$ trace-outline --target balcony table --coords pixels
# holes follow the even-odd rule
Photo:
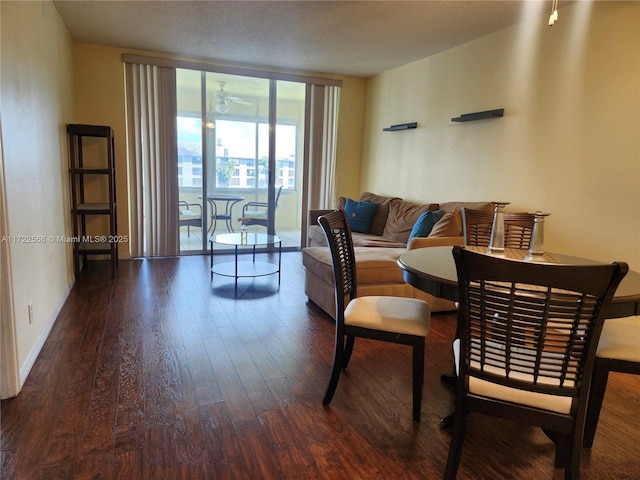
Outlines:
[[[216,229],[218,219],[219,220],[224,220],[227,228],[228,232],[233,233],[234,231],[232,224],[232,211],[233,207],[236,203],[246,200],[243,196],[220,194],[210,194],[206,196],[211,209],[211,223],[210,227],[211,231],[210,234],[213,235]],[[224,203],[224,209],[221,208],[219,213],[217,202]]]

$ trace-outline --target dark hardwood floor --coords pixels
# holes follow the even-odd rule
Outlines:
[[[49,479],[423,479],[442,478],[451,433],[438,429],[439,420],[452,409],[452,392],[438,381],[441,373],[450,371],[454,316],[433,314],[431,332],[427,340],[426,367],[421,423],[411,422],[411,348],[359,339],[348,371],[342,377],[332,404],[326,408],[320,405],[332,360],[333,322],[306,299],[303,290],[303,271],[300,252],[284,253],[282,283],[278,290],[276,276],[241,280],[236,299],[231,279],[217,277],[209,283],[209,258],[202,256],[120,262],[116,280],[100,262],[91,263],[74,287],[19,397],[2,402],[2,479]],[[470,416],[458,479],[561,479],[562,471],[553,468],[554,446],[541,431],[482,416]],[[640,471],[640,377],[612,373],[593,449],[583,450],[582,479],[639,479]]]

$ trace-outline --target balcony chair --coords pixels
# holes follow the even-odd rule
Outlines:
[[[267,227],[268,217],[268,202],[261,202],[251,201],[253,202],[248,202],[243,206],[242,217],[238,219],[242,226],[259,225]],[[276,194],[274,211],[278,206],[279,200],[283,185],[281,185],[278,189]]]
[[[597,346],[604,320],[601,313],[629,268],[625,263],[574,266],[514,261],[473,252],[457,245],[453,250],[457,271],[460,301],[457,326],[459,337],[454,343],[454,353],[458,377],[456,384],[454,426],[444,478],[455,479],[461,455],[467,414],[477,412],[540,427],[555,443],[555,467],[564,467],[564,479],[579,479],[581,447],[590,381]]]
[[[462,213],[464,245],[477,246],[489,246],[494,217],[494,213],[485,211],[463,208]],[[534,214],[523,212],[504,212],[504,228],[505,248],[529,249],[534,223]]]
[[[430,329],[430,309],[426,302],[417,299],[386,296],[357,296],[357,286],[355,256],[349,223],[344,210],[337,210],[318,218],[328,243],[331,255],[335,289],[336,320],[334,358],[329,381],[323,399],[323,405],[329,404],[334,395],[342,369],[347,369],[356,337],[366,338],[413,346],[413,421],[420,422],[420,415],[424,368],[425,339]]]
[[[583,447],[592,448],[600,413],[604,398],[608,377],[610,371],[623,373],[640,374],[640,316],[630,317],[606,320],[602,332],[598,345],[593,372],[593,376],[589,396],[583,443]]]
[[[185,201],[179,201],[179,227],[187,226],[188,237],[190,237],[190,227],[198,227],[202,229],[202,206],[197,203],[189,203]]]

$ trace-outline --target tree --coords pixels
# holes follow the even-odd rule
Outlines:
[[[217,166],[217,175],[219,186],[224,187],[229,187],[229,181],[233,174],[238,163],[237,159],[224,159],[218,158],[219,162]]]

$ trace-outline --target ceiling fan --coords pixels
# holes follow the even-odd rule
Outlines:
[[[251,103],[245,101],[239,97],[229,95],[227,91],[224,90],[225,81],[219,81],[220,89],[215,96],[216,100],[215,109],[218,113],[227,113],[229,110],[229,106],[231,102],[247,105],[251,105]]]

